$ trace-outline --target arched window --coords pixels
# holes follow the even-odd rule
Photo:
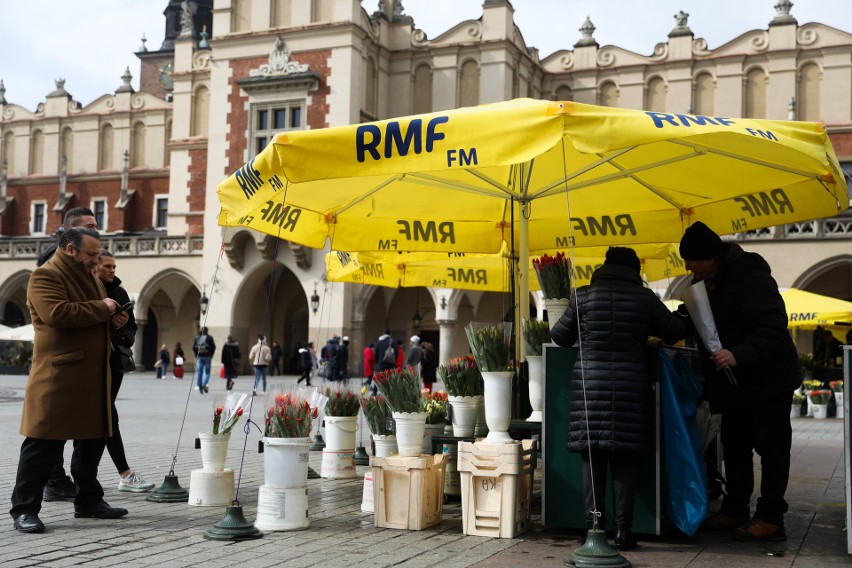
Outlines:
[[[766,89],[767,85],[766,74],[762,68],[753,68],[747,74],[745,84],[745,100],[744,117],[761,119],[766,118]]]
[[[413,87],[412,112],[415,114],[427,113],[432,111],[432,71],[429,65],[425,64],[421,64],[415,70],[414,74]]]
[[[695,77],[693,113],[697,115],[712,116],[715,114],[715,80],[711,74],[707,73],[703,73]]]
[[[232,32],[246,32],[251,30],[251,20],[252,0],[232,0]]]
[[[142,122],[138,122],[133,126],[131,147],[130,166],[132,168],[137,168],[145,166],[146,127]]]
[[[573,101],[573,93],[572,89],[568,86],[563,85],[558,87],[555,92],[555,100],[564,101]]]
[[[376,77],[375,60],[371,57],[366,57],[362,59],[363,69],[362,110],[370,116],[376,118]]]
[[[820,121],[821,117],[820,100],[820,69],[815,63],[809,63],[801,67],[799,74],[799,78],[797,102],[797,119],[804,121]]]
[[[10,177],[14,176],[15,160],[15,136],[13,132],[10,131],[5,133],[3,141],[2,154],[2,158],[0,162],[5,159],[7,167],[7,175]]]
[[[200,86],[195,91],[193,97],[192,106],[190,137],[207,137],[208,133],[209,97],[209,89],[204,86]]]
[[[459,83],[460,87],[459,96],[459,106],[475,106],[480,103],[479,66],[476,61],[468,60],[461,67]]]
[[[272,11],[272,17],[271,19],[272,27],[289,27],[291,20],[292,0],[273,0]]]
[[[71,127],[67,127],[62,130],[62,135],[60,141],[60,149],[59,156],[60,164],[63,156],[66,158],[66,171],[70,174],[73,170],[74,144],[74,135]]]
[[[659,77],[654,77],[648,82],[646,91],[645,110],[655,112],[664,112],[666,109],[666,85],[664,80]]]
[[[114,133],[112,125],[106,124],[101,129],[99,144],[99,148],[98,169],[99,171],[116,169],[114,162]]]
[[[619,95],[618,88],[613,82],[607,82],[600,85],[599,96],[599,104],[602,106],[609,106],[611,107],[618,106]]]
[[[44,173],[44,136],[41,130],[36,130],[32,132],[30,150],[30,162],[29,175],[36,175]]]

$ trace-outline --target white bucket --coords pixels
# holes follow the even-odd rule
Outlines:
[[[458,437],[466,437],[473,436],[476,428],[476,426],[483,400],[483,396],[453,396],[447,397],[451,406],[451,412],[453,432],[453,436]]]
[[[533,356],[527,355],[526,360],[528,365],[529,385],[529,395],[532,412],[526,421],[533,422],[542,422],[543,394],[543,383],[544,379],[543,356]]]
[[[826,404],[812,404],[813,412],[813,417],[816,419],[826,419],[827,415],[828,405]]]
[[[371,472],[366,472],[364,478],[363,493],[362,497],[361,512],[374,513],[374,486],[372,474]]]
[[[228,445],[230,438],[230,432],[223,434],[214,434],[207,432],[198,434],[200,441],[202,465],[203,470],[209,472],[219,472],[223,471],[227,454]]]
[[[396,437],[395,435],[372,435],[375,447],[375,457],[389,457],[398,452]]]
[[[261,485],[258,491],[257,517],[254,523],[255,527],[263,531],[280,531],[304,529],[310,525],[310,521],[308,517],[308,504],[307,487],[278,488]]]
[[[566,298],[552,299],[545,298],[544,301],[547,312],[548,322],[550,329],[552,330],[556,323],[564,313],[570,304],[570,299]]]
[[[340,451],[347,450],[353,454],[356,446],[357,416],[325,416],[325,435],[326,449],[334,451]]]
[[[354,450],[336,451],[326,448],[322,450],[321,477],[330,479],[351,478],[356,477],[356,469],[353,457]]]
[[[277,488],[283,488],[306,487],[309,455],[309,449],[312,442],[310,438],[273,438],[263,438],[264,448],[264,478],[266,486]]]
[[[432,454],[432,436],[439,436],[443,435],[444,423],[442,422],[439,424],[426,424],[424,428],[424,433],[422,441],[421,454]]]
[[[844,392],[836,392],[834,393],[836,405],[836,418],[843,419],[845,415],[844,410]]]
[[[235,495],[234,470],[228,469],[221,471],[206,471],[202,469],[191,470],[188,505],[193,506],[226,506],[231,504]]]
[[[484,397],[486,420],[489,432],[484,441],[488,443],[510,443],[514,441],[508,433],[508,429],[511,417],[512,371],[506,372],[482,372],[484,383]]]
[[[398,448],[398,452],[401,457],[419,457],[421,451],[427,413],[423,412],[393,412],[392,415],[396,424],[396,435]]]

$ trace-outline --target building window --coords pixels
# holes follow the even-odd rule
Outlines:
[[[107,231],[107,204],[105,199],[93,200],[91,207],[96,221],[97,226],[100,231]]]
[[[167,227],[168,209],[168,197],[163,196],[155,198],[155,212],[154,227],[157,229],[164,229]]]
[[[43,235],[45,232],[45,222],[46,204],[43,202],[32,202],[31,219],[30,233],[34,235]]]
[[[288,103],[278,103],[254,107],[252,129],[253,150],[255,155],[260,153],[272,139],[277,132],[291,130],[303,130],[303,102],[290,102]]]

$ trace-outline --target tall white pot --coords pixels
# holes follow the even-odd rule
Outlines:
[[[479,395],[477,396],[449,396],[448,401],[451,407],[452,426],[453,430],[453,436],[458,437],[468,437],[474,435],[476,425],[482,403],[483,396]]]
[[[201,449],[202,469],[206,472],[222,472],[224,468],[230,436],[230,432],[223,434],[215,434],[208,432],[198,434],[200,441]]]
[[[547,312],[548,321],[550,329],[552,330],[554,326],[564,313],[570,302],[569,298],[545,298],[544,301]]]
[[[529,395],[532,412],[526,421],[533,422],[542,422],[543,394],[543,383],[544,379],[543,356],[527,355],[526,360],[528,365],[529,385]]]
[[[484,372],[482,374],[484,381],[484,400],[486,420],[489,432],[484,441],[488,443],[509,443],[513,441],[508,432],[511,415],[512,382],[513,372]]]
[[[264,481],[267,486],[278,488],[306,487],[310,446],[312,442],[311,438],[287,438],[267,437],[263,439],[264,445]]]
[[[399,457],[419,457],[421,450],[427,412],[393,412],[392,415],[395,421],[396,427],[396,434]]]

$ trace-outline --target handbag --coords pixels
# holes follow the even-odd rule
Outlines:
[[[175,359],[175,366],[181,366],[184,364],[184,360],[183,357],[179,356],[176,356]]]
[[[120,346],[114,346],[110,358],[110,366],[112,371],[118,373],[129,373],[135,371],[136,367],[132,350],[128,347],[118,345]]]

